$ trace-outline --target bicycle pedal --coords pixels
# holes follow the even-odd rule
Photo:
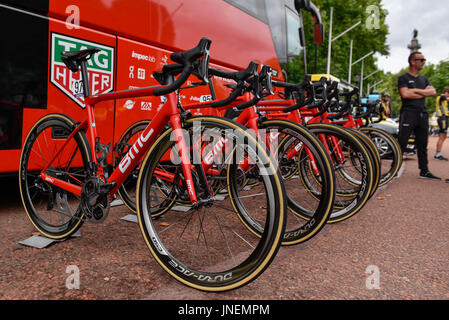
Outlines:
[[[99,186],[99,193],[102,194],[106,194],[110,192],[116,185],[116,181],[112,181],[112,182],[101,183]]]

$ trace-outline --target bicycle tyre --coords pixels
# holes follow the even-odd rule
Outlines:
[[[125,130],[125,132],[121,136],[114,149],[115,153],[114,162],[114,168],[117,167],[123,157],[137,139],[139,135],[147,126],[151,121],[149,120],[142,120],[132,124],[132,125]],[[132,213],[136,214],[136,205],[135,198],[136,186],[140,165],[138,165],[130,174],[119,188],[118,188],[117,192],[122,200],[124,204]]]
[[[267,139],[271,139],[271,133],[275,134],[276,139],[280,139],[277,150],[273,150],[284,179],[284,184],[286,191],[288,203],[288,211],[285,234],[284,232],[282,245],[294,245],[307,241],[317,234],[323,228],[327,221],[332,210],[335,197],[335,189],[334,184],[335,177],[329,156],[321,143],[312,132],[303,126],[287,120],[273,119],[259,122],[259,130],[264,131]],[[302,189],[290,172],[285,172],[286,161],[291,162],[292,160],[286,158],[284,152],[290,148],[300,145],[302,149],[296,152],[299,154],[306,149],[312,154],[314,161],[314,165],[318,173],[321,183],[317,192],[320,195],[316,197],[311,197],[308,192]],[[255,232],[260,234],[261,228],[253,221],[248,221],[248,217],[241,216],[242,221]],[[238,199],[239,188],[233,185],[230,189],[231,199]],[[301,161],[310,162],[309,158],[302,158]],[[296,156],[293,161],[298,161]],[[292,164],[297,168],[297,163]]]
[[[43,169],[45,162],[50,160],[57,147],[67,142],[63,152],[56,156],[57,165],[49,167],[47,174],[82,186],[83,182],[88,176],[91,155],[89,143],[84,132],[80,130],[70,141],[66,141],[76,125],[75,121],[65,115],[59,114],[50,114],[41,118],[31,129],[24,143],[19,166],[19,178],[20,192],[24,208],[29,219],[36,229],[46,237],[59,240],[69,237],[79,229],[84,221],[84,214],[80,207],[80,197],[74,195],[42,180],[39,173]],[[61,219],[60,225],[55,224]]]
[[[345,149],[350,152],[350,157],[358,159],[360,168],[354,168],[350,174],[357,177],[353,179],[360,182],[356,190],[356,195],[352,197],[339,197],[338,190],[345,189],[344,180],[339,180],[336,173],[336,188],[337,196],[334,205],[334,209],[329,218],[328,223],[334,223],[343,221],[351,217],[361,210],[371,195],[371,191],[375,180],[372,161],[369,153],[363,143],[355,136],[347,130],[339,126],[330,124],[320,123],[308,124],[307,128],[316,135],[327,138],[335,137],[340,143],[344,145]],[[333,148],[330,145],[331,158],[335,168],[338,160]],[[347,160],[338,166],[337,170],[344,170],[348,173],[353,166],[346,168]]]
[[[372,161],[373,167],[374,180],[373,185],[371,192],[370,199],[375,193],[380,185],[381,175],[382,169],[381,158],[378,150],[376,146],[372,140],[365,134],[353,128],[349,128],[345,127],[347,129],[353,134],[359,138],[361,142],[365,145],[366,149],[370,155]]]
[[[168,129],[161,134],[147,153],[142,163],[137,185],[137,214],[140,227],[144,240],[153,256],[163,269],[178,281],[193,288],[206,291],[226,291],[240,287],[256,279],[270,264],[279,248],[285,228],[286,203],[285,192],[280,173],[271,156],[265,151],[265,147],[257,141],[254,135],[248,133],[245,128],[234,122],[222,118],[210,116],[200,116],[186,120],[184,129],[192,139],[194,130],[200,129],[202,138],[205,131],[210,129],[214,134],[223,135],[232,142],[238,138],[243,144],[233,144],[234,150],[238,147],[246,148],[249,155],[259,160],[259,168],[266,173],[262,176],[266,189],[267,206],[260,216],[265,220],[263,237],[256,237],[243,225],[231,206],[223,208],[226,204],[214,199],[212,207],[207,209],[191,207],[187,213],[181,213],[170,210],[156,220],[152,218],[151,209],[154,196],[150,196],[153,179],[153,174],[164,154],[173,147],[174,142],[169,139],[173,129]],[[177,228],[180,233],[178,237],[172,236]],[[203,187],[199,185],[195,189],[200,193]],[[206,232],[213,237],[206,241]],[[177,219],[185,220],[181,226]],[[253,206],[260,198],[251,201]],[[227,220],[218,219],[224,214]],[[232,253],[233,260],[228,257],[228,253]],[[228,242],[227,236],[234,237]],[[204,257],[204,262],[196,261]],[[242,237],[238,232],[245,233]],[[207,250],[206,255],[201,250]],[[194,122],[199,125],[194,127]],[[196,156],[191,154],[192,159]]]
[[[395,138],[389,133],[385,131],[376,128],[368,127],[363,127],[359,129],[359,130],[367,135],[374,143],[378,149],[381,156],[382,166],[383,169],[379,183],[380,187],[385,185],[395,178],[402,165],[403,159],[401,150],[399,144]]]

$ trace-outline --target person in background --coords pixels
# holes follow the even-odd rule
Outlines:
[[[427,145],[428,147],[429,117],[426,105],[426,98],[436,96],[436,91],[427,78],[419,74],[425,64],[426,60],[424,56],[421,52],[412,52],[408,58],[409,66],[409,71],[398,78],[398,87],[400,95],[402,99],[402,105],[400,113],[399,132],[398,140],[403,153],[405,152],[408,140],[412,132],[414,132],[416,145],[418,153],[418,163],[420,171],[419,177],[424,179],[441,180],[441,178],[434,175],[429,171],[428,162]]]
[[[383,111],[381,115],[383,120],[384,120],[387,118],[391,117],[391,102],[390,95],[387,93],[383,93],[381,97],[381,102],[383,109]]]
[[[439,137],[436,146],[436,153],[433,159],[439,160],[448,161],[448,158],[444,157],[441,153],[442,147],[444,142],[447,137],[448,123],[449,115],[447,98],[449,98],[449,87],[445,87],[442,92],[442,93],[436,100],[436,113],[439,130]]]

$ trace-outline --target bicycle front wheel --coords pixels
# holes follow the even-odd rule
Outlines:
[[[163,215],[155,219],[151,212],[160,210],[169,194],[179,199],[187,199],[190,186],[186,183],[171,129],[166,130],[158,138],[143,160],[137,184],[137,213],[140,226],[145,242],[158,263],[173,277],[184,284],[200,290],[211,291],[222,291],[234,289],[249,283],[262,273],[269,265],[279,248],[285,227],[286,203],[282,178],[272,158],[261,143],[243,127],[232,121],[217,117],[203,116],[187,120],[184,129],[185,138],[195,147],[190,148],[190,161],[197,165],[191,169],[194,180],[194,188],[199,199],[206,200],[207,190],[214,190],[213,186],[220,180],[222,186],[226,188],[225,168],[232,163],[238,166],[250,165],[252,171],[258,179],[259,190],[257,194],[250,192],[239,200],[239,207],[234,207],[229,195],[214,195],[214,199],[209,199],[207,205],[186,207],[177,206],[167,207]],[[250,214],[264,230],[261,235],[253,234],[238,217],[242,214]],[[203,185],[198,166],[205,162],[211,165],[205,170],[208,186]],[[160,190],[160,179],[169,182],[170,190]],[[235,210],[247,211],[236,214]]]
[[[50,114],[39,120],[30,131],[25,141],[21,156],[19,171],[19,182],[22,201],[28,217],[37,230],[45,236],[54,239],[64,239],[76,232],[83,222],[84,215],[80,207],[80,197],[43,180],[40,174],[49,162],[54,159],[45,173],[51,177],[58,178],[81,187],[88,176],[88,165],[91,160],[90,148],[84,132],[80,131],[70,138],[75,122],[67,116],[60,114]]]

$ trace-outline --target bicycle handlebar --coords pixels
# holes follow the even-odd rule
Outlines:
[[[209,68],[209,74],[211,75],[218,76],[224,78],[233,80],[237,82],[239,81],[243,81],[247,79],[252,76],[256,75],[259,64],[257,62],[251,61],[249,65],[246,69],[240,71],[234,72],[227,72],[223,70],[211,68]]]
[[[239,96],[243,95],[244,91],[243,93],[244,89],[242,88],[238,87],[231,92],[231,93],[226,99],[214,102],[211,103],[211,107],[214,108],[219,108],[229,104],[236,100]]]
[[[338,119],[343,117],[350,113],[350,111],[348,111],[347,104],[348,103],[343,103],[345,106],[339,111],[335,114],[328,115],[327,118],[330,120]],[[336,103],[340,104],[342,102],[338,101],[333,102]]]
[[[269,65],[264,65],[261,70],[259,77],[260,77],[261,88],[262,92],[259,94],[262,96],[274,95],[272,81],[272,69]]]
[[[179,64],[171,65],[166,65],[161,72],[155,72],[154,75],[157,80],[161,79],[170,82],[164,87],[158,88],[153,91],[153,95],[160,96],[170,93],[180,88],[187,80],[192,73],[205,83],[209,82],[208,72],[209,54],[209,49],[211,44],[211,40],[207,38],[202,38],[197,46],[191,49],[181,52],[175,52],[170,55],[171,60]],[[174,75],[178,74],[181,73],[179,77],[173,81]]]
[[[310,109],[318,108],[319,112],[313,115],[314,117],[321,115],[327,111],[327,108],[324,107],[327,103],[329,99],[329,96],[334,97],[336,89],[337,83],[333,83],[328,86],[326,78],[322,77],[318,82],[312,83],[310,75],[306,75],[304,79],[301,83],[296,84],[284,83],[286,82],[273,81],[273,86],[285,88],[285,98],[289,98],[295,93],[299,93],[299,98],[296,96],[297,104],[284,108],[284,112],[290,112],[301,108],[306,106]],[[316,95],[316,89],[322,88],[320,100],[317,100]],[[307,92],[307,101],[305,96],[305,92]]]
[[[229,96],[225,100],[216,101],[211,103],[211,107],[215,108],[219,108],[229,104],[234,101],[240,96],[243,95],[246,90],[249,90],[249,87],[246,83],[246,81],[252,82],[253,86],[257,80],[258,83],[258,75],[257,70],[259,65],[257,62],[251,61],[246,69],[240,71],[234,72],[228,72],[219,69],[209,68],[209,74],[220,77],[233,80],[237,82],[236,86]],[[241,110],[241,105],[235,107],[239,110]],[[244,103],[245,105],[253,100]],[[260,96],[256,94],[257,98]],[[252,81],[249,79],[253,79]]]
[[[337,104],[339,108],[338,109],[336,114],[332,115],[328,115],[328,120],[332,120],[347,116],[348,115],[352,112],[354,103],[359,100],[358,95],[359,93],[358,88],[354,88],[352,91],[346,92],[337,92],[336,96],[337,100],[334,104]],[[346,102],[340,101],[337,99],[340,97],[344,97],[346,98]],[[356,95],[356,99],[355,101],[351,98],[355,95]]]
[[[251,100],[244,102],[240,104],[235,107],[238,111],[241,111],[247,108],[256,104],[261,100],[261,96],[257,95],[255,95]]]
[[[380,118],[376,121],[374,121],[370,118],[372,118],[372,115],[376,115],[380,116],[382,112],[384,109],[382,105],[380,104],[380,100],[376,100],[375,102],[370,102],[366,103],[367,109],[367,111],[356,116],[358,117],[355,118],[364,118],[369,121],[375,123],[382,121],[383,120],[379,117]],[[375,112],[375,107],[378,106],[379,106],[379,111],[377,112]]]

